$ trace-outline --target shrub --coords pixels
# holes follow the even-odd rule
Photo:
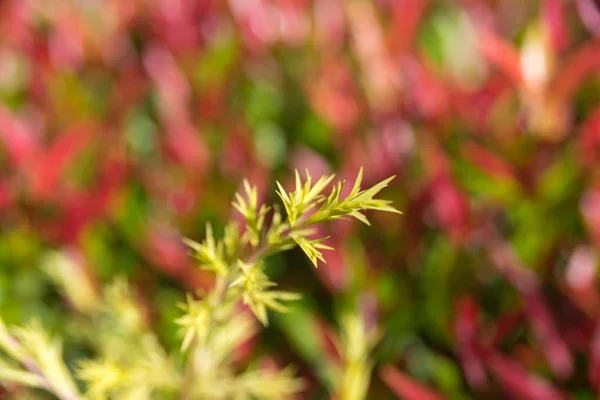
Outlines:
[[[62,357],[61,342],[51,338],[38,322],[8,330],[0,319],[0,346],[4,353],[0,363],[0,381],[10,389],[21,386],[46,390],[62,400],[91,399],[141,399],[156,398],[231,399],[274,399],[287,398],[303,389],[302,380],[294,376],[291,368],[269,371],[254,365],[236,365],[236,350],[256,334],[257,329],[247,310],[264,326],[268,326],[268,311],[284,313],[291,310],[286,303],[299,299],[301,294],[273,289],[276,285],[265,273],[263,268],[265,257],[299,246],[317,268],[318,261],[326,262],[320,250],[334,250],[324,243],[327,237],[315,237],[315,226],[328,221],[353,217],[369,226],[364,210],[397,212],[388,201],[374,198],[392,178],[387,179],[368,189],[361,190],[362,168],[350,192],[342,199],[343,182],[338,182],[327,197],[323,193],[335,176],[324,176],[313,183],[308,172],[303,183],[297,170],[295,191],[288,193],[278,182],[278,193],[286,211],[285,220],[277,206],[269,207],[258,202],[257,188],[244,181],[245,195],[237,194],[234,206],[246,221],[240,232],[234,221],[226,226],[223,238],[216,240],[211,225],[207,223],[205,240],[201,243],[187,240],[202,268],[209,270],[217,277],[214,287],[196,299],[190,292],[183,306],[184,314],[175,321],[183,330],[182,351],[185,357],[170,357],[146,322],[126,282],[119,280],[108,286],[94,304],[82,311],[87,324],[82,328],[90,330],[86,336],[95,352],[95,358],[74,361],[77,365],[76,375],[87,387],[85,395],[81,394]],[[342,323],[343,335],[339,348],[343,361],[336,386],[340,399],[363,399],[370,379],[370,350],[375,336],[375,327],[367,327],[362,316],[355,312],[344,317]],[[25,397],[35,392],[19,392]],[[68,284],[71,277],[65,277],[63,283]]]

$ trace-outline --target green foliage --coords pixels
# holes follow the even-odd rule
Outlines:
[[[186,244],[194,250],[195,257],[201,264],[201,266],[214,272],[219,275],[226,275],[228,272],[228,267],[224,258],[224,248],[225,250],[224,242],[216,242],[213,235],[212,225],[209,222],[206,226],[206,240],[201,244],[185,239]]]
[[[343,378],[339,381],[341,385],[339,391],[341,400],[358,400],[365,399],[367,393],[371,375],[372,365],[370,358],[370,354],[378,339],[378,332],[374,329],[368,330],[363,319],[355,313],[344,316],[341,322],[342,333],[341,340],[341,352],[344,358]]]
[[[346,217],[353,217],[368,224],[362,211],[371,209],[397,213],[388,201],[373,199],[391,178],[365,190],[361,190],[362,169],[350,193],[345,199],[340,199],[343,183],[338,183],[327,198],[322,193],[335,176],[322,177],[313,185],[307,172],[304,184],[296,171],[296,190],[287,194],[278,182],[279,193],[287,213],[285,220],[277,208],[259,204],[256,188],[244,181],[245,197],[237,193],[233,205],[245,218],[245,227],[242,233],[233,222],[226,225],[222,239],[216,239],[211,224],[206,224],[206,239],[201,243],[186,239],[201,267],[214,273],[217,280],[213,288],[197,298],[190,293],[182,306],[183,315],[174,321],[181,327],[183,339],[181,346],[183,358],[168,354],[150,328],[144,312],[129,285],[118,278],[98,295],[93,287],[85,284],[85,276],[78,274],[74,262],[61,253],[50,253],[44,264],[46,271],[79,312],[82,320],[80,327],[89,327],[80,334],[93,350],[95,357],[78,362],[75,375],[86,385],[85,395],[80,394],[71,373],[63,361],[61,344],[50,339],[38,323],[10,331],[0,322],[0,347],[4,353],[0,361],[0,378],[5,384],[44,389],[63,400],[102,399],[128,400],[182,398],[218,400],[235,399],[256,399],[273,400],[285,398],[303,389],[304,384],[290,367],[272,372],[251,365],[241,371],[236,364],[236,350],[257,333],[257,325],[252,315],[264,326],[268,325],[268,311],[283,313],[290,312],[288,302],[300,299],[299,294],[273,289],[277,284],[269,279],[264,270],[265,257],[298,245],[316,267],[318,260],[325,261],[320,250],[332,248],[322,243],[326,238],[313,238],[315,224]],[[339,346],[344,358],[337,389],[342,400],[364,399],[370,378],[371,364],[368,357],[375,339],[372,332],[368,334],[361,318],[354,314],[343,321],[343,334]],[[266,222],[269,211],[273,211],[269,226]],[[248,306],[250,313],[241,308],[241,304]]]
[[[301,398],[341,398],[341,391],[361,397],[370,365],[378,372],[393,364],[400,373],[396,379],[373,379],[366,395],[367,399],[410,398],[395,384],[438,391],[428,398],[519,398],[548,386],[556,395],[542,398],[593,398],[600,386],[594,355],[580,345],[592,342],[599,322],[598,263],[600,252],[600,117],[599,28],[593,23],[597,1],[296,1],[9,1],[2,2],[0,55],[0,314],[7,326],[26,326],[34,318],[63,343],[64,362],[83,397],[170,399],[260,397],[279,392],[293,380],[292,370],[277,371],[286,364],[299,365],[298,375],[308,376]],[[44,376],[2,349],[0,397],[14,400],[54,398]],[[363,211],[384,205],[362,189],[342,188],[323,171],[357,171],[362,163],[371,184],[397,173],[385,196],[400,208],[410,210],[410,218]],[[362,366],[349,368],[354,358],[345,355],[346,325],[339,318],[347,312],[386,332],[372,353],[363,349]],[[500,246],[515,253],[512,267],[490,257]],[[190,244],[198,265],[187,259],[181,236],[197,239]],[[298,167],[300,185],[278,178]],[[239,183],[244,175],[266,192]],[[367,337],[364,324],[356,324],[355,337]],[[16,328],[9,328],[10,342],[20,343]],[[241,188],[232,208],[229,201],[236,186]],[[378,226],[341,222],[344,217]],[[366,316],[356,311],[361,296]],[[518,364],[525,373],[509,374]]]
[[[243,239],[249,242],[254,248],[260,243],[260,236],[263,229],[266,215],[270,209],[265,205],[258,206],[258,196],[256,187],[251,187],[248,181],[244,179],[244,187],[247,201],[238,193],[236,193],[236,200],[233,205],[244,217],[246,221],[246,231]]]
[[[10,332],[0,319],[0,347],[4,353],[0,358],[0,377],[2,381],[11,384],[19,384],[35,388],[42,388],[52,393],[58,398],[67,400],[78,399],[80,395],[70,374],[62,358],[62,346],[61,342],[51,339],[42,328],[40,322],[34,321],[25,327],[13,328]]]
[[[285,220],[276,207],[269,207],[258,202],[257,189],[244,181],[245,196],[237,194],[233,205],[242,215],[246,222],[242,237],[237,237],[237,230],[228,225],[222,240],[215,240],[211,227],[207,224],[206,239],[201,243],[186,241],[204,267],[215,272],[218,278],[214,289],[198,301],[189,296],[185,305],[181,305],[186,314],[176,321],[183,329],[184,339],[182,349],[188,353],[193,366],[198,355],[202,355],[201,371],[207,371],[212,382],[223,381],[223,388],[210,393],[214,398],[227,398],[228,390],[232,390],[243,398],[254,396],[261,398],[278,398],[265,392],[255,392],[260,385],[248,385],[248,376],[254,376],[255,372],[246,372],[232,382],[230,352],[251,335],[248,320],[236,311],[236,304],[240,299],[263,325],[268,325],[268,310],[284,313],[290,310],[284,302],[300,299],[298,294],[271,289],[277,284],[269,280],[263,269],[263,260],[267,255],[286,250],[299,245],[316,267],[317,260],[325,261],[319,249],[332,249],[321,242],[327,238],[314,239],[309,237],[315,232],[310,226],[330,220],[351,216],[365,222],[366,218],[359,212],[368,209],[396,212],[387,201],[372,198],[391,180],[386,180],[362,192],[360,188],[362,169],[348,198],[340,200],[342,183],[337,184],[327,198],[322,193],[335,176],[322,177],[313,185],[308,172],[304,184],[296,171],[296,190],[287,194],[280,183],[278,193],[283,202],[287,215]],[[301,388],[299,381],[284,374],[280,379],[285,379],[285,388]],[[265,227],[266,216],[273,209],[270,227]],[[234,337],[223,342],[222,338],[226,332]]]
[[[269,290],[272,287],[277,285],[273,282],[269,281],[262,269],[262,265],[258,264],[250,265],[238,260],[238,266],[241,271],[238,278],[231,282],[228,288],[239,289],[242,294],[244,304],[248,305],[259,321],[264,325],[268,325],[267,309],[274,310],[280,312],[287,312],[288,308],[280,302],[300,299],[298,294],[283,291]]]

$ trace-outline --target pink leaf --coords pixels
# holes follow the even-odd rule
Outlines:
[[[22,118],[16,116],[0,105],[0,139],[4,142],[4,146],[11,160],[17,167],[21,166],[26,162],[32,159],[39,149],[39,144],[37,136],[30,125]]]
[[[564,49],[568,42],[569,36],[568,38],[569,33],[568,28],[565,24],[565,11],[564,2],[560,0],[545,0],[542,5],[542,15],[545,23],[549,30],[551,43],[555,52],[559,52]]]

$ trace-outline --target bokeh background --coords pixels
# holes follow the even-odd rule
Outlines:
[[[383,195],[405,214],[371,214],[372,229],[353,222],[339,222],[323,228],[336,250],[325,254],[328,263],[314,269],[298,249],[269,259],[268,272],[283,287],[305,295],[289,314],[272,316],[273,323],[245,350],[295,365],[309,383],[304,398],[327,399],[329,370],[340,360],[331,344],[338,332],[338,311],[353,303],[384,333],[373,355],[375,366],[368,398],[414,400],[488,398],[540,399],[595,399],[600,389],[600,299],[597,276],[600,231],[600,4],[593,0],[128,0],[5,0],[0,3],[0,313],[7,323],[23,323],[35,316],[60,334],[74,313],[73,298],[85,305],[86,296],[118,275],[128,277],[164,345],[176,351],[180,338],[173,321],[186,291],[211,286],[212,276],[196,268],[180,238],[202,239],[206,220],[219,227],[235,216],[230,203],[244,176],[258,186],[264,201],[275,201],[274,181],[289,182],[294,169],[308,169],[313,176],[334,172],[351,182],[362,165],[367,185],[398,175]],[[56,289],[67,276],[69,296]]]

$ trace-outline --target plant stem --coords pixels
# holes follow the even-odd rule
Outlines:
[[[232,277],[233,273],[230,272],[226,275],[218,275],[211,294],[208,295],[212,297],[211,306],[213,310],[218,308],[226,299],[229,291],[229,286],[232,281]],[[180,400],[187,400],[192,397],[191,388],[195,373],[196,358],[199,350],[198,345],[193,343],[189,348],[193,349],[190,355],[182,389],[181,391]],[[246,259],[247,263],[251,264],[255,263],[264,257],[272,247],[264,235],[261,243],[256,250],[250,253]],[[291,228],[287,222],[285,222],[283,231],[280,235],[282,241],[289,238],[292,232],[296,229],[301,229],[305,227],[300,222],[295,228]],[[210,317],[208,331],[208,337],[210,338],[212,332],[217,322],[214,317],[214,311]]]

